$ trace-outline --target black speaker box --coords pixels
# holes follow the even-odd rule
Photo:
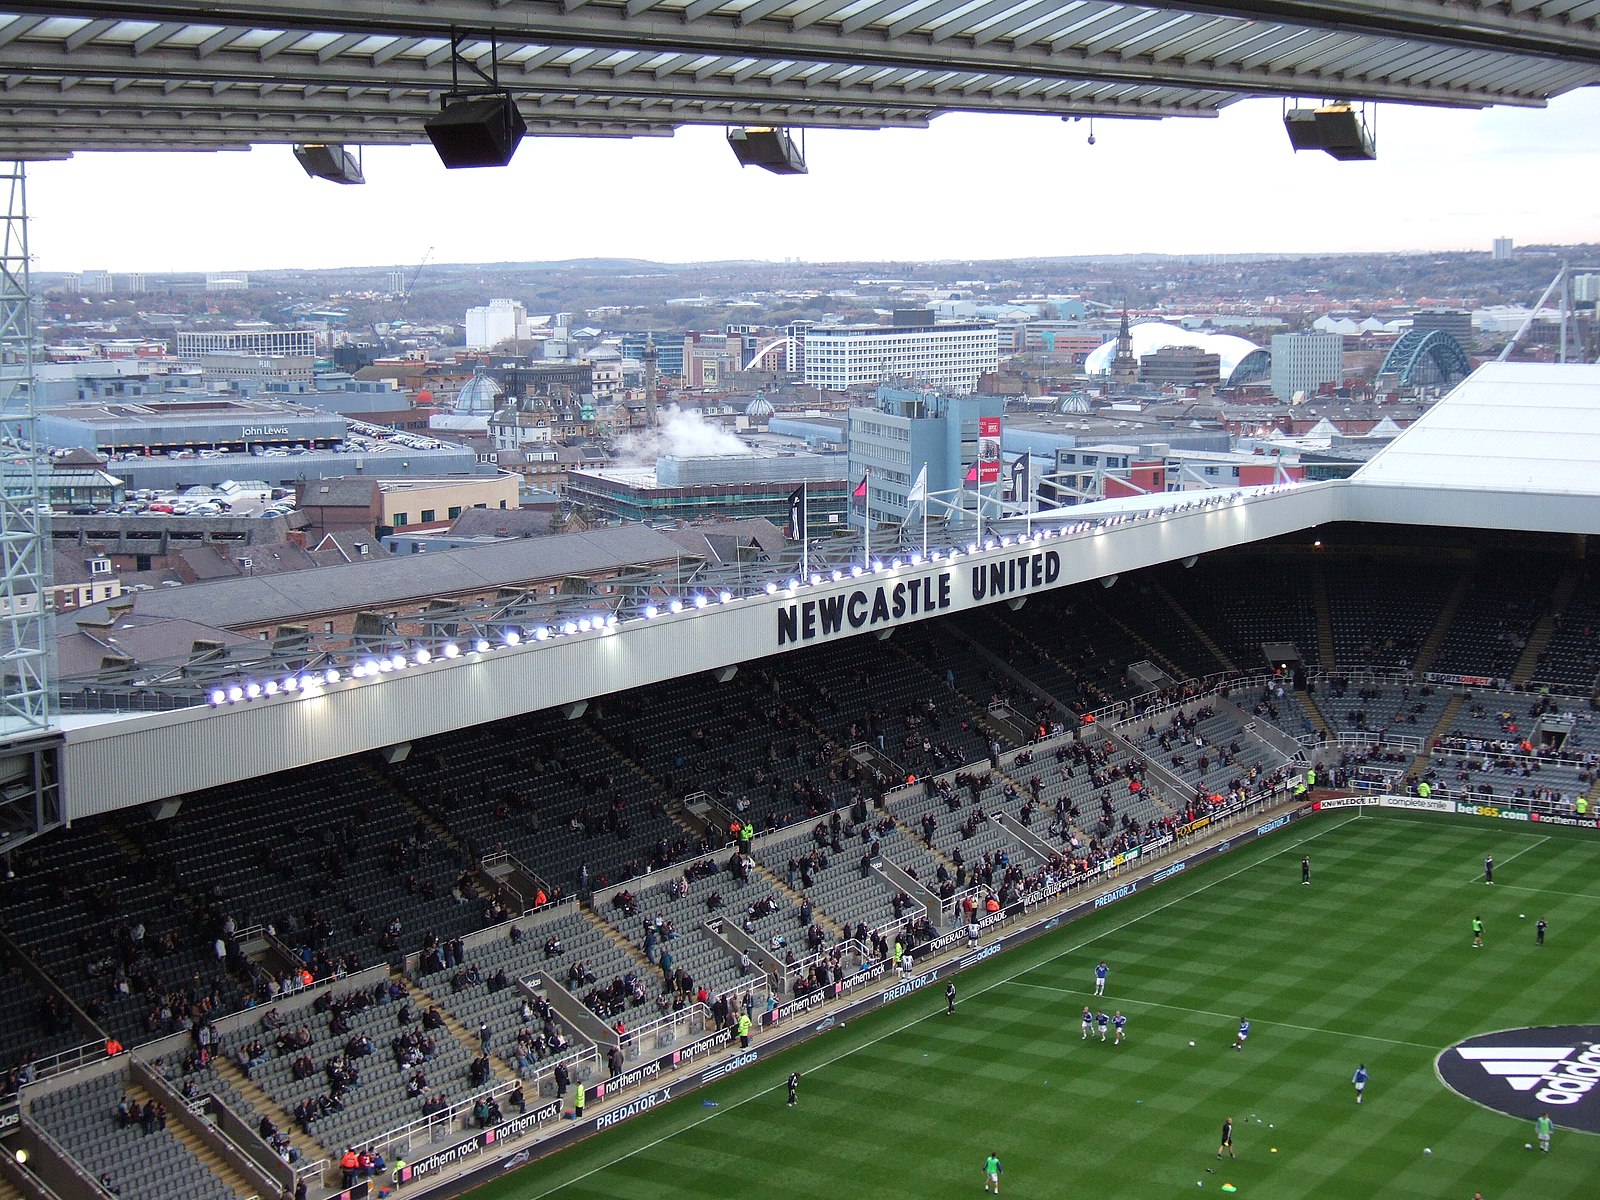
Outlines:
[[[1350,106],[1338,105],[1315,109],[1315,120],[1320,146],[1331,156],[1340,161],[1370,160],[1376,157],[1375,148],[1369,133],[1357,112]]]
[[[447,103],[439,115],[425,122],[423,127],[445,167],[449,169],[508,165],[528,128],[510,95],[495,95],[456,100]]]
[[[1323,148],[1318,129],[1315,109],[1291,109],[1284,114],[1284,124],[1294,150],[1319,149]]]

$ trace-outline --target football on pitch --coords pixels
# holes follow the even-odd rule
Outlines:
[[[1192,1039],[1189,1043],[1189,1045],[1192,1049],[1196,1044]]]

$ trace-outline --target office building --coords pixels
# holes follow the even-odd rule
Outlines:
[[[204,355],[260,356],[275,357],[316,356],[318,331],[311,329],[258,328],[180,332],[176,336],[175,354],[181,361],[198,364]]]
[[[1000,419],[1004,410],[1004,399],[996,396],[960,395],[879,386],[873,405],[849,409],[847,429],[850,479],[854,488],[865,476],[868,486],[867,505],[873,525],[902,521],[911,513],[907,495],[924,465],[927,469],[927,491],[948,494],[933,501],[928,512],[934,519],[947,515],[949,505],[976,504],[961,493],[968,473],[978,459],[979,417]],[[855,512],[851,521],[862,524],[866,513]]]
[[[1497,260],[1510,260],[1514,254],[1513,238],[1505,237],[1494,238],[1492,244],[1492,259]]]
[[[1337,334],[1308,332],[1273,335],[1271,346],[1271,390],[1278,399],[1288,402],[1298,396],[1315,394],[1324,384],[1337,383],[1343,379],[1343,338]]]
[[[1196,346],[1165,346],[1139,359],[1138,373],[1140,382],[1158,386],[1169,386],[1182,388],[1219,386],[1221,379],[1221,355]]]
[[[808,531],[816,537],[845,525],[848,488],[844,455],[790,453],[660,457],[654,465],[581,468],[568,472],[564,495],[580,509],[591,509],[601,517],[659,525],[707,518],[763,518],[781,524],[788,516],[790,495],[802,484],[806,486]]]
[[[838,327],[811,327],[803,338],[803,378],[806,385],[838,392],[897,380],[951,394],[967,394],[975,391],[979,377],[998,369],[998,330],[987,322],[935,324],[925,318],[926,324]]]
[[[1470,352],[1475,344],[1471,312],[1465,310],[1444,308],[1430,308],[1415,311],[1412,315],[1412,330],[1419,332],[1441,331],[1450,334],[1464,350]]]

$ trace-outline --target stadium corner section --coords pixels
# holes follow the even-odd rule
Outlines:
[[[1274,795],[1181,827],[1178,834],[1116,861],[1101,884],[1071,889],[1061,886],[1033,891],[981,923],[984,934],[1000,930],[991,942],[968,950],[966,928],[953,929],[934,939],[923,951],[936,961],[909,978],[894,978],[885,963],[878,963],[818,993],[781,1004],[764,1024],[768,1032],[763,1042],[719,1059],[721,1052],[735,1046],[732,1029],[720,1029],[600,1083],[593,1094],[604,1097],[632,1088],[648,1088],[575,1122],[563,1122],[560,1100],[543,1101],[515,1117],[407,1163],[400,1182],[405,1193],[447,1199],[659,1106],[830,1029],[856,1013],[893,1002],[1033,939],[1319,812],[1319,805],[1287,787]],[[340,1195],[358,1200],[368,1195],[366,1182]],[[514,1148],[513,1141],[542,1134],[538,1141]],[[1132,865],[1150,858],[1149,870]]]

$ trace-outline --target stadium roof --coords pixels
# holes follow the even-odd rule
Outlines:
[[[1512,491],[1553,496],[1600,497],[1600,404],[1600,365],[1490,363],[1483,366],[1428,411],[1353,476],[1356,483],[1430,489],[1462,489],[1478,492]]]
[[[304,0],[122,0],[22,0],[0,15],[0,158],[56,159],[80,150],[241,148],[262,143],[414,144],[457,75],[468,87],[497,82],[516,96],[532,133],[595,136],[664,135],[683,124],[875,127],[918,126],[947,111],[977,111],[1139,117],[1210,115],[1242,96],[1299,96],[1454,106],[1539,105],[1555,95],[1600,82],[1600,27],[1594,0],[1554,0],[1489,7],[1463,0],[1340,0],[1330,3],[1183,0],[1160,6],[1085,0],[518,0],[350,0],[336,6]]]

